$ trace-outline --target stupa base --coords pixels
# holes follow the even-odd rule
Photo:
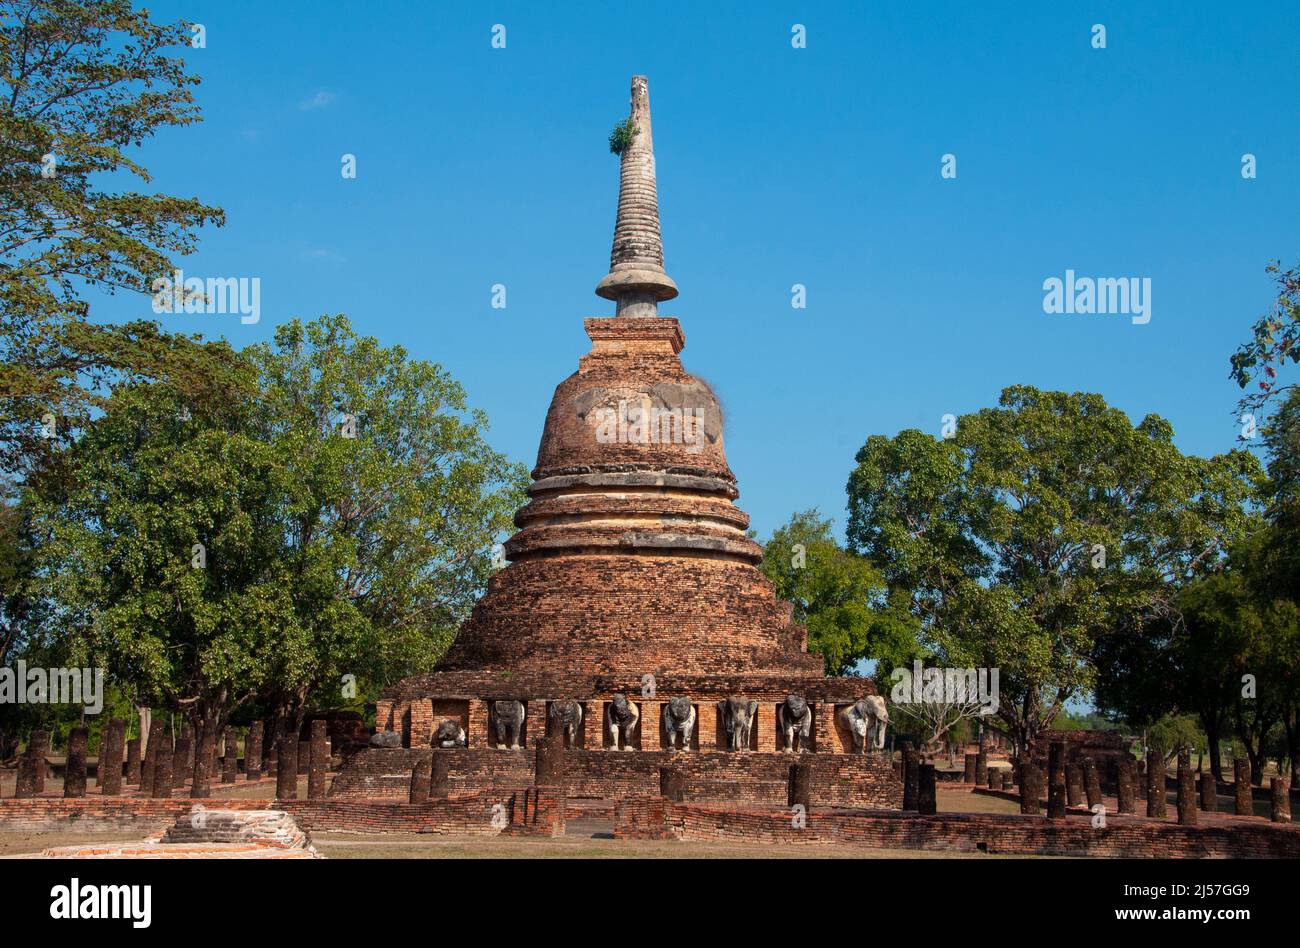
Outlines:
[[[672,767],[681,773],[685,800],[730,802],[785,806],[788,802],[790,768],[797,762],[811,766],[810,791],[819,806],[896,809],[902,804],[902,784],[887,753],[852,754],[701,750],[681,751],[631,751],[574,749],[564,753],[565,793],[570,798],[619,799],[659,794],[661,767]],[[448,757],[448,793],[459,794],[532,785],[535,778],[535,749],[529,745],[517,751],[492,748],[368,748],[351,755],[332,783],[329,798],[407,801],[413,769],[436,753]]]

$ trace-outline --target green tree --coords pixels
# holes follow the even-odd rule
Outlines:
[[[763,573],[775,584],[777,597],[794,604],[794,620],[808,628],[808,650],[822,654],[828,675],[849,675],[863,660],[876,659],[892,666],[909,661],[915,649],[915,628],[908,615],[889,612],[883,578],[867,560],[841,548],[833,537],[831,520],[822,518],[816,508],[794,514],[788,523],[777,529],[764,547]]]
[[[219,729],[239,707],[256,700],[274,707],[280,731],[298,727],[312,689],[338,690],[342,674],[376,675],[423,669],[436,657],[486,580],[492,541],[520,501],[525,474],[484,443],[485,417],[466,408],[464,390],[441,369],[354,334],[343,317],[327,317],[305,326],[296,320],[279,328],[275,342],[246,350],[248,372],[257,378],[251,399],[217,388],[194,400],[161,383],[121,385],[81,438],[58,456],[61,476],[39,479],[27,489],[35,510],[42,592],[56,607],[49,620],[84,664],[100,663],[143,704],[185,713],[197,727]]]
[[[1230,358],[1231,376],[1243,390],[1255,384],[1255,390],[1244,396],[1239,405],[1240,409],[1254,413],[1260,412],[1269,401],[1285,393],[1292,395],[1298,391],[1295,383],[1283,384],[1278,371],[1300,361],[1300,264],[1283,272],[1278,260],[1266,267],[1267,272],[1275,275],[1278,295],[1269,312],[1259,318],[1252,327],[1252,339],[1240,347]],[[1279,420],[1294,425],[1300,418],[1293,413]],[[1300,436],[1292,426],[1289,437]]]
[[[165,334],[146,321],[113,328],[89,322],[88,290],[148,292],[153,280],[173,270],[173,259],[193,252],[198,228],[225,222],[222,212],[191,198],[116,189],[124,179],[152,180],[136,152],[159,129],[196,123],[200,117],[190,91],[199,81],[170,50],[189,45],[189,24],[154,24],[147,10],[134,11],[127,0],[14,0],[0,4],[0,469],[26,473],[68,440],[106,395],[106,383],[118,378],[169,377],[181,385],[209,358],[192,339]]]
[[[1220,559],[1225,541],[1239,534],[1247,520],[1243,506],[1260,474],[1258,461],[1241,450],[1210,459],[1185,456],[1175,447],[1169,423],[1152,414],[1136,425],[1097,395],[1047,392],[1020,385],[1004,390],[998,407],[961,417],[954,438],[943,440],[909,429],[892,438],[872,436],[860,451],[849,484],[849,547],[870,558],[884,574],[893,595],[905,595],[922,629],[922,641],[951,666],[1000,668],[1000,719],[1019,749],[1027,749],[1070,698],[1087,694],[1095,683],[1093,652],[1099,638],[1139,629],[1147,616],[1167,612],[1178,587]]]
[[[276,451],[293,487],[285,513],[287,553],[309,612],[346,603],[348,622],[332,621],[320,629],[308,628],[276,656],[276,711],[299,725],[309,692],[323,685],[336,696],[342,674],[379,682],[427,668],[441,655],[484,588],[491,571],[491,547],[498,536],[509,529],[528,482],[526,467],[510,463],[486,443],[487,417],[468,409],[464,390],[438,365],[410,359],[402,347],[382,348],[374,338],[356,336],[344,316],[333,316],[304,325],[295,320],[278,328],[273,344],[256,345],[247,351],[261,378],[260,437]]]

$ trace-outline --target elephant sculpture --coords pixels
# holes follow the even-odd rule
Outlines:
[[[812,713],[805,698],[791,693],[779,707],[780,726],[784,735],[784,752],[795,752],[797,739],[797,751],[801,753],[807,751],[811,731]]]
[[[465,731],[458,721],[451,719],[444,719],[438,725],[433,736],[432,743],[434,747],[444,748],[463,747],[467,746],[467,736]]]
[[[751,730],[758,707],[758,701],[739,698],[728,698],[718,702],[719,713],[722,717],[727,738],[727,749],[732,752],[749,750]]]
[[[689,750],[697,716],[696,711],[689,697],[672,697],[663,707],[662,719],[668,742],[669,750],[677,750],[677,734],[681,735],[681,750]]]
[[[854,752],[859,754],[866,753],[869,748],[881,749],[884,745],[884,738],[888,717],[885,701],[882,697],[873,695],[866,697],[841,711],[841,718],[847,724],[853,735],[854,743]]]
[[[615,694],[608,708],[607,730],[609,735],[612,749],[633,750],[632,736],[638,722],[640,713],[636,705],[628,700],[624,694]]]
[[[581,704],[577,701],[572,699],[556,700],[551,704],[549,713],[552,721],[552,734],[560,736],[563,745],[570,747],[577,747],[579,730],[583,717],[583,710]]]
[[[499,749],[519,750],[525,715],[524,705],[516,700],[496,700],[492,706],[497,737],[497,745]]]

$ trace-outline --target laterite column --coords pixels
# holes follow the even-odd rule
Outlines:
[[[39,794],[45,790],[45,782],[49,766],[47,758],[49,754],[51,743],[51,733],[46,730],[37,730],[32,733],[30,745],[34,750],[32,755],[39,760],[40,765],[37,769],[36,774],[35,792]]]
[[[253,781],[260,778],[262,769],[263,745],[264,721],[256,720],[250,724],[245,746],[245,773],[247,781]]]
[[[1067,793],[1067,781],[1065,759],[1066,748],[1064,742],[1054,741],[1049,744],[1048,788],[1048,798],[1047,819],[1052,820],[1062,820],[1066,819]]]
[[[1123,814],[1135,814],[1135,762],[1127,754],[1117,761],[1117,775],[1116,786],[1118,813]]]
[[[1235,798],[1234,811],[1237,816],[1250,816],[1254,815],[1253,806],[1253,799],[1250,780],[1250,768],[1249,761],[1244,758],[1234,758],[1234,792]]]
[[[126,742],[127,759],[126,770],[126,784],[139,788],[141,781],[141,742],[139,738],[133,738]]]
[[[118,718],[111,718],[101,736],[97,774],[97,783],[103,796],[119,796],[122,790],[122,773],[123,745],[125,734],[125,720]]]
[[[192,776],[191,798],[202,799],[212,797],[211,784],[212,773],[211,764],[215,750],[215,729],[207,723],[199,723]]]
[[[153,798],[164,799],[170,798],[172,794],[173,769],[173,756],[174,750],[170,736],[162,733],[157,741],[157,752],[155,756],[154,776],[151,794]],[[154,750],[155,743],[151,738],[150,745],[150,751]]]
[[[1103,796],[1099,772],[1094,761],[1091,757],[1085,757],[1082,761],[1084,784],[1088,807],[1090,811],[1095,807],[1103,804]]]
[[[222,758],[222,767],[221,784],[232,784],[236,782],[237,775],[238,748],[235,730],[228,726],[225,730],[224,749],[224,754]]]
[[[294,737],[282,737],[277,744],[277,779],[276,800],[297,800],[297,760],[298,740]]]
[[[1084,796],[1083,787],[1083,776],[1081,764],[1076,763],[1066,763],[1065,768],[1066,795],[1069,807],[1082,805]]]
[[[935,768],[933,764],[923,764],[918,766],[917,809],[918,815],[933,815],[937,812]]]
[[[165,727],[160,719],[155,718],[151,721],[145,745],[141,779],[141,793],[146,796],[152,796],[154,789],[156,767]]]
[[[1292,823],[1289,795],[1289,785],[1286,779],[1281,777],[1272,777],[1271,782],[1271,821],[1279,823]]]
[[[327,720],[317,719],[311,722],[309,749],[310,757],[308,775],[308,799],[324,799],[326,790],[326,777],[329,760],[327,736]]]
[[[1181,759],[1177,775],[1177,797],[1178,823],[1182,825],[1193,826],[1197,824],[1195,774],[1188,762]]]
[[[1200,806],[1203,811],[1210,812],[1217,812],[1217,782],[1212,772],[1205,771],[1200,774]]]
[[[75,727],[70,730],[68,742],[68,751],[65,765],[64,784],[64,798],[80,798],[85,796],[87,781],[86,773],[87,765],[88,729],[84,727]]]
[[[905,744],[903,751],[904,757],[904,792],[903,809],[915,811],[918,807],[920,754],[909,745]]]
[[[1152,751],[1147,754],[1147,816],[1152,818],[1165,819],[1167,815],[1164,759],[1161,753]]]

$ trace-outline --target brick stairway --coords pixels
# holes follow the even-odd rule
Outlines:
[[[159,843],[184,845],[233,843],[252,844],[287,850],[310,848],[310,839],[293,817],[283,810],[201,810],[180,816],[162,835]]]
[[[40,855],[48,857],[79,858],[320,858],[307,835],[292,816],[281,810],[210,810],[198,809],[181,816],[158,837],[135,843],[62,847],[46,849]]]

